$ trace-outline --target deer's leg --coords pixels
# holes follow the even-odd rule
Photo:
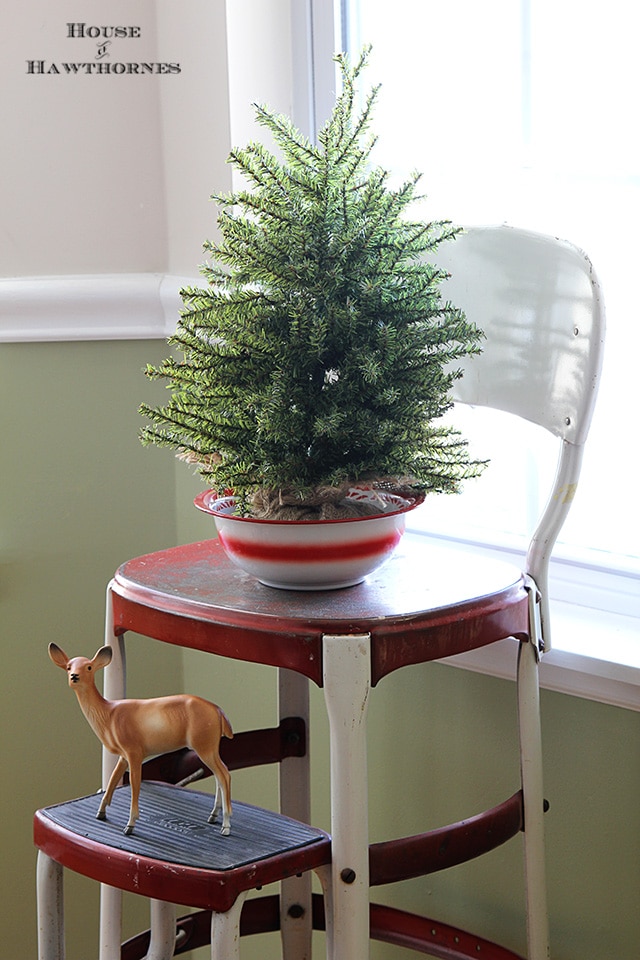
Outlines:
[[[118,760],[109,779],[107,787],[103,795],[96,817],[96,819],[102,820],[106,820],[106,810],[112,799],[114,791],[125,771],[127,767],[127,762],[126,758],[121,756]]]
[[[131,793],[131,799],[129,819],[124,831],[127,835],[132,833],[136,822],[139,816],[139,796],[141,780],[141,773],[142,757],[137,757],[129,756],[129,774]]]
[[[218,778],[214,775],[215,784],[216,784],[215,796],[214,805],[208,820],[209,823],[213,823],[216,819],[221,806],[221,795],[220,784]]]
[[[216,779],[216,796],[213,810],[207,822],[214,822],[219,805],[219,793],[222,798],[223,820],[221,831],[222,835],[228,835],[230,832],[230,818],[232,812],[230,790],[230,774],[228,769],[217,753],[206,756],[201,756],[201,758],[213,772]]]

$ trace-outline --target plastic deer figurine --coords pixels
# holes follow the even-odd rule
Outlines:
[[[131,802],[129,819],[124,832],[131,835],[140,812],[138,805],[142,763],[147,757],[187,747],[193,749],[214,774],[216,781],[216,796],[209,822],[215,821],[222,795],[223,819],[221,833],[227,836],[230,831],[231,803],[229,770],[218,754],[221,736],[232,738],[233,734],[229,721],[220,707],[200,697],[189,695],[177,695],[151,699],[106,700],[95,686],[95,674],[112,660],[112,647],[105,646],[98,650],[92,660],[82,657],[69,658],[55,643],[49,643],[49,655],[55,664],[68,672],[68,685],[74,690],[85,717],[105,748],[119,758],[100,803],[97,819],[104,820],[115,789],[128,766],[131,789]]]

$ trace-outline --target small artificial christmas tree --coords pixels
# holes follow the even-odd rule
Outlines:
[[[312,146],[286,118],[257,106],[257,120],[270,131],[282,154],[282,161],[257,142],[232,153],[229,160],[241,171],[251,188],[218,197],[220,242],[204,244],[213,261],[201,267],[209,287],[182,290],[185,309],[171,343],[184,355],[182,360],[170,358],[157,368],[148,367],[148,376],[166,378],[173,395],[166,407],[140,409],[152,423],[142,430],[142,441],[172,447],[218,490],[232,489],[245,510],[254,493],[269,515],[266,503],[342,500],[349,486],[378,479],[436,493],[456,491],[461,480],[478,474],[483,465],[469,457],[466,443],[454,429],[436,422],[451,405],[450,388],[460,373],[454,361],[478,352],[482,334],[458,309],[442,301],[438,286],[446,275],[429,263],[429,254],[460,231],[447,222],[413,222],[404,215],[416,198],[417,174],[397,189],[390,188],[386,171],[368,166],[374,140],[367,131],[378,87],[371,92],[362,111],[356,110],[355,83],[366,61],[367,50],[353,69],[341,54],[337,57],[343,84],[331,117]]]

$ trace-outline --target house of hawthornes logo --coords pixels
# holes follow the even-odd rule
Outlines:
[[[142,38],[142,27],[133,25],[95,25],[82,22],[67,22],[64,26],[64,37],[74,45],[70,50],[74,55],[65,60],[30,59],[26,61],[26,74],[41,76],[72,75],[174,75],[181,73],[181,64],[176,62],[163,62],[135,59],[135,41]]]

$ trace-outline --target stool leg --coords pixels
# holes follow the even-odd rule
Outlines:
[[[293,671],[281,668],[279,672],[278,698],[279,720],[297,716],[304,720],[307,731],[307,749],[305,757],[289,757],[280,762],[280,809],[283,814],[305,823],[310,823],[311,813],[310,790],[309,723],[309,683],[306,677]],[[307,872],[300,877],[293,877],[282,881],[280,899],[281,933],[284,960],[310,960],[312,938],[311,873]]]
[[[244,901],[246,897],[246,892],[242,892],[238,897],[232,907],[225,913],[219,913],[213,912],[211,918],[211,960],[240,960],[240,917]]]
[[[168,902],[151,899],[150,903],[151,931],[149,949],[144,960],[171,960],[174,954],[176,935],[176,913],[174,904]]]
[[[101,883],[100,890],[100,925],[99,960],[120,960],[122,932],[122,890]]]
[[[327,864],[315,869],[315,872],[321,884],[324,902],[325,920],[326,956],[327,960],[334,960],[334,912],[332,890],[332,869],[331,864]]]
[[[37,902],[38,924],[38,960],[65,960],[64,932],[63,873],[63,867],[39,850],[37,860]]]
[[[332,836],[332,869],[333,947],[335,960],[366,960],[369,956],[369,864],[366,716],[371,685],[370,635],[327,636],[323,636],[324,679],[324,693],[330,728]]]
[[[518,706],[520,733],[521,770],[523,793],[524,817],[524,848],[527,907],[528,960],[548,960],[550,955],[546,892],[543,812],[542,746],[541,741],[537,652],[533,643],[521,641],[518,656]]]
[[[100,943],[99,960],[120,960],[122,921],[122,891],[106,885],[101,885],[100,898]],[[105,644],[110,645],[113,651],[112,661],[104,672],[104,696],[112,700],[123,699],[126,694],[126,676],[125,643],[124,636],[116,636],[114,632],[111,590],[112,584],[108,585],[106,597]],[[105,789],[117,760],[115,756],[103,748],[102,755],[102,788]]]

